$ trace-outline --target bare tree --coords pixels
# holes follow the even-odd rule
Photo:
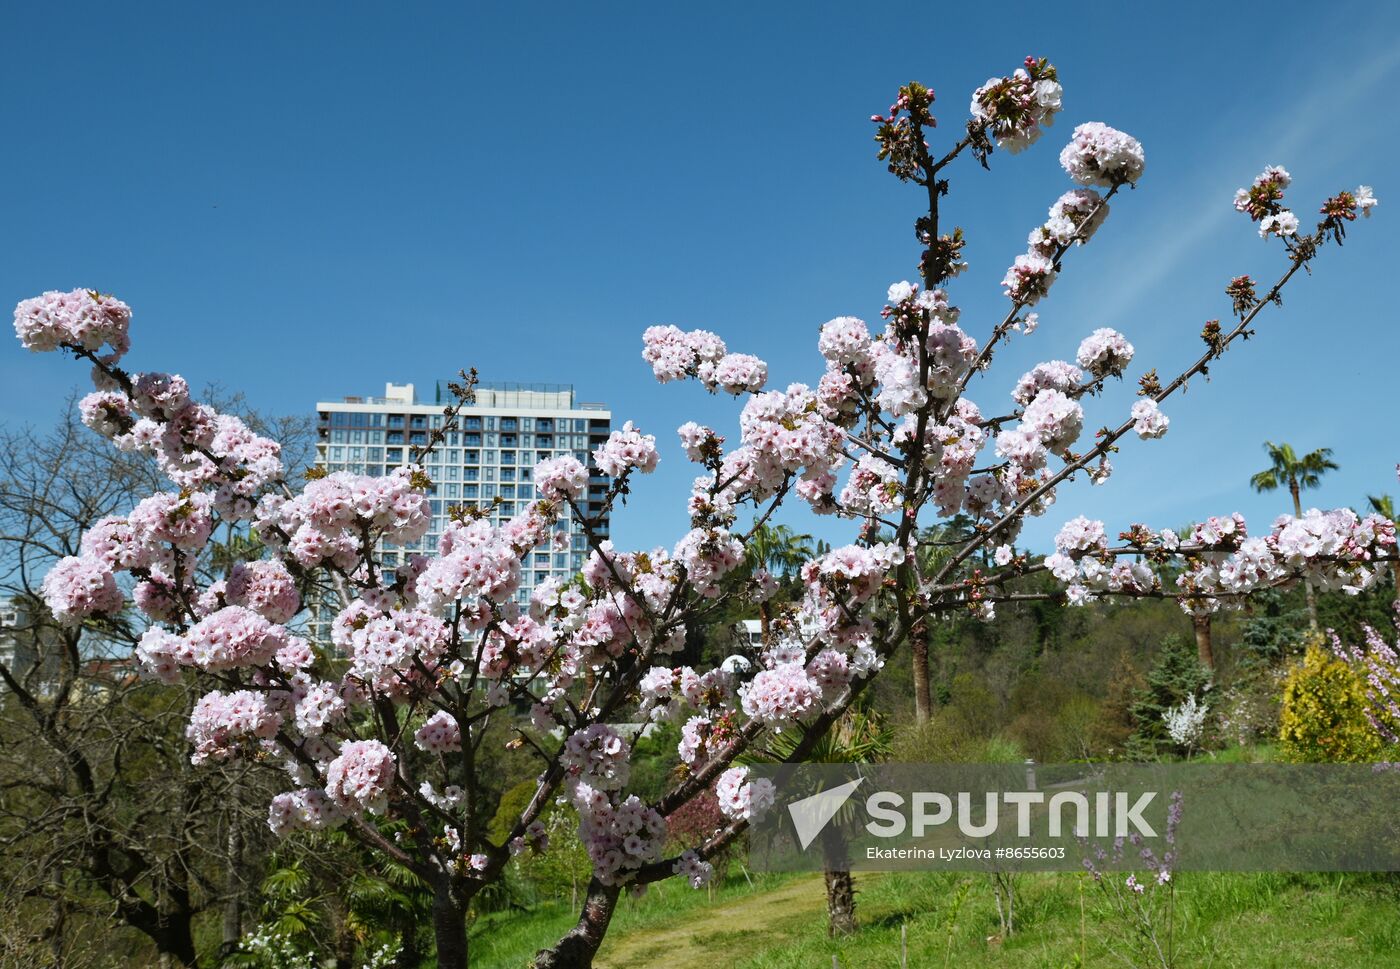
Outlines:
[[[204,909],[223,903],[226,945],[241,936],[241,898],[247,894],[246,843],[261,826],[262,799],[246,777],[250,766],[194,770],[183,730],[198,690],[194,684],[175,690],[142,681],[128,660],[142,624],[129,614],[76,627],[60,627],[42,605],[38,584],[54,560],[77,551],[81,534],[106,515],[124,510],[158,485],[158,471],[147,458],[116,452],[79,423],[67,417],[49,431],[23,429],[0,432],[0,597],[9,598],[18,619],[7,632],[10,648],[0,655],[0,850],[7,860],[0,872],[0,892],[14,905],[15,924],[32,926],[28,943],[45,945],[49,966],[83,966],[81,925],[112,919],[140,932],[155,947],[161,965],[197,965],[192,922]],[[307,449],[309,422],[281,421],[274,431]]]

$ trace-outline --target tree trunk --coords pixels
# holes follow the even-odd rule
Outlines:
[[[468,969],[468,937],[466,929],[466,914],[468,901],[458,887],[445,878],[435,889],[432,910],[433,923],[436,946],[436,957],[438,969]]]
[[[419,950],[417,928],[412,917],[405,919],[398,932],[400,947],[400,951],[395,964],[403,969],[418,969],[421,962],[421,954]]]
[[[348,912],[344,898],[337,892],[332,892],[327,898],[327,932],[331,940],[330,948],[334,969],[354,969],[354,957],[356,946],[356,938],[348,919]]]
[[[1309,626],[1310,631],[1317,632],[1319,628],[1315,595],[1314,589],[1311,580],[1304,576],[1304,585]]]
[[[832,870],[824,872],[827,896],[828,914],[828,934],[832,937],[849,936],[855,932],[855,891],[853,874],[848,870]]]
[[[191,968],[199,966],[192,933],[191,919],[189,913],[179,913],[168,923],[165,930],[156,940],[161,968],[180,966]]]
[[[1208,613],[1203,615],[1193,614],[1192,619],[1198,653],[1199,662],[1209,671],[1214,672],[1215,664],[1213,653],[1212,632],[1212,615]]]
[[[927,724],[931,717],[931,703],[929,669],[928,641],[925,636],[917,634],[911,637],[912,663],[913,670],[916,723],[921,726]]]
[[[236,951],[242,939],[243,879],[242,865],[243,843],[241,820],[236,813],[229,816],[226,849],[225,896],[223,907],[222,938],[219,954],[221,959]]]
[[[828,918],[828,934],[832,937],[842,937],[851,935],[856,931],[855,908],[855,882],[849,867],[846,841],[838,823],[832,822],[821,835],[825,858],[824,875],[827,896]]]
[[[53,965],[58,969],[63,969],[65,961],[64,941],[66,936],[68,904],[66,895],[63,890],[62,874],[56,866],[50,874],[50,880],[57,890],[54,894],[53,916],[49,939]]]
[[[1319,628],[1314,590],[1310,579],[1305,575],[1303,579],[1310,632],[1316,633]],[[1296,481],[1290,481],[1290,492],[1294,506],[1296,519],[1302,517],[1300,494],[1300,487]]]
[[[354,935],[342,923],[335,928],[332,938],[332,957],[334,969],[354,969],[354,954],[356,943]]]
[[[594,958],[606,932],[618,899],[619,888],[615,886],[604,886],[595,878],[590,881],[582,912],[576,925],[550,949],[539,950],[535,958],[534,969],[591,969]]]

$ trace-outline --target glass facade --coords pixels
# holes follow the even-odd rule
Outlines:
[[[589,488],[581,502],[590,518],[600,516],[608,481],[591,464],[591,450],[606,439],[610,429],[610,413],[597,404],[575,404],[572,387],[558,387],[483,385],[477,388],[477,404],[460,412],[457,425],[421,463],[434,484],[430,494],[433,519],[429,533],[413,546],[384,545],[380,550],[382,566],[393,569],[410,554],[434,551],[454,506],[490,507],[490,520],[502,524],[539,496],[532,479],[534,466],[541,460],[571,454],[591,469]],[[328,470],[381,476],[410,463],[414,448],[426,445],[430,432],[442,428],[443,404],[414,401],[411,386],[389,387],[385,398],[355,398],[318,404],[318,464]],[[568,551],[557,552],[548,544],[525,558],[518,598],[523,604],[535,586],[551,577],[567,580],[581,568],[588,550],[583,528],[567,508],[555,529],[568,532]],[[605,517],[596,527],[603,536],[608,531]]]

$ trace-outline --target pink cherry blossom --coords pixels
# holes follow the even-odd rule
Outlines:
[[[1143,173],[1145,161],[1142,145],[1134,138],[1099,122],[1089,122],[1076,127],[1071,141],[1062,151],[1060,157],[1061,165],[1074,181],[1080,184],[1110,188],[1125,183],[1136,183]]]
[[[383,813],[387,805],[389,791],[394,782],[396,759],[387,746],[376,740],[358,740],[345,743],[337,757],[326,768],[326,795],[347,812],[368,811],[372,813]]]
[[[460,750],[462,741],[461,730],[455,718],[446,711],[438,711],[425,722],[415,733],[415,745],[420,749],[433,753],[442,753]]]
[[[114,614],[122,608],[124,601],[113,574],[100,560],[89,556],[71,556],[61,559],[45,576],[41,585],[45,603],[61,623],[72,625],[89,616]]]
[[[226,596],[229,603],[248,607],[273,623],[287,623],[297,614],[301,603],[294,578],[285,565],[276,559],[237,563],[230,573],[227,582]]]

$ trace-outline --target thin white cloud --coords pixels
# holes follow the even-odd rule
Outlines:
[[[1179,209],[1164,215],[1147,235],[1165,240],[1148,260],[1138,260],[1136,270],[1116,275],[1116,284],[1105,293],[1096,294],[1097,315],[1107,320],[1125,315],[1176,270],[1187,256],[1237,215],[1228,203],[1228,189],[1241,181],[1243,171],[1252,172],[1249,166],[1275,163],[1320,165],[1355,153],[1376,131],[1336,133],[1336,118],[1363,101],[1378,98],[1376,88],[1400,67],[1400,47],[1391,47],[1364,61],[1348,74],[1320,70],[1312,83],[1298,83],[1297,88],[1310,92],[1282,115],[1257,126],[1218,157],[1224,159],[1196,179],[1184,197],[1200,199],[1196,210],[1183,218]],[[1280,132],[1263,152],[1256,146],[1281,128]]]

